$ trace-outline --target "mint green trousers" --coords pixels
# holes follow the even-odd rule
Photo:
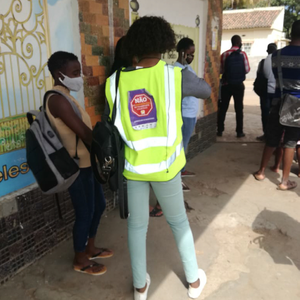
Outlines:
[[[163,211],[165,217],[173,233],[182,262],[187,282],[192,283],[198,280],[198,268],[194,245],[194,241],[187,216],[185,208],[181,182],[180,172],[176,177],[169,181],[165,182],[128,181],[128,203],[130,215],[128,219],[128,241],[133,277],[133,284],[135,288],[143,288],[146,283],[146,274],[147,270],[146,259],[146,238],[149,220],[149,202],[150,184],[156,196]]]

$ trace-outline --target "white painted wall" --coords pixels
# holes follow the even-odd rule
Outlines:
[[[201,78],[204,76],[206,41],[207,20],[208,4],[208,0],[189,0],[188,2],[184,1],[164,0],[160,0],[158,4],[151,0],[138,0],[140,7],[138,11],[139,16],[151,15],[162,16],[170,23],[176,25],[181,25],[194,28],[196,27],[195,21],[198,14],[200,18],[199,35],[199,42],[196,46],[199,50],[198,64],[198,68],[195,70]],[[203,101],[200,101],[199,117],[203,115]]]
[[[78,56],[80,62],[81,60],[81,45],[80,41],[79,20],[79,14],[78,1],[70,0],[48,0],[48,16],[50,33],[51,45],[51,49],[52,53],[59,51],[64,51],[71,52]],[[76,93],[71,92],[84,108],[84,96],[83,89]]]
[[[282,9],[279,15],[276,19],[273,24],[272,29],[279,31],[282,31],[283,29],[284,19],[285,13],[285,9],[283,5],[282,8]]]
[[[231,37],[234,35],[241,35],[243,43],[252,43],[251,51],[249,57],[249,61],[251,70],[249,74],[247,75],[247,79],[254,79],[256,76],[256,72],[259,61],[267,55],[266,51],[269,43],[276,43],[279,48],[285,47],[286,43],[283,31],[283,27],[285,11],[283,5],[279,14],[270,28],[239,29],[233,30],[223,30],[221,46],[221,53],[231,48]],[[269,7],[268,10],[278,10],[278,7]],[[226,11],[226,14],[236,13],[236,11]],[[244,12],[249,11],[253,11],[253,8],[248,10],[239,10]],[[254,10],[266,10],[266,8],[257,8]]]

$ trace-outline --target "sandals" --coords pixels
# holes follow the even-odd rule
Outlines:
[[[80,269],[74,266],[75,267],[73,267],[76,272],[78,272],[95,276],[99,276],[105,274],[107,270],[106,266],[103,266],[102,270],[97,272],[93,272],[92,269],[94,267],[99,266],[101,265],[93,261],[93,263]]]
[[[150,212],[150,214],[149,212],[150,217],[159,217],[163,216],[163,213],[161,209],[157,208],[157,206],[155,206]]]
[[[91,260],[92,260],[100,258],[109,258],[113,256],[113,253],[108,254],[104,255],[102,255],[102,253],[107,252],[112,252],[108,249],[104,248],[100,248],[100,249],[99,253],[96,254],[90,257],[88,257],[90,261]]]
[[[280,183],[277,187],[277,190],[286,191],[291,190],[297,187],[297,183],[294,181],[288,181],[287,185],[288,186],[284,187],[279,186],[281,185]]]

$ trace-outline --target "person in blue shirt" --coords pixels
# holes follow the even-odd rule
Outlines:
[[[199,107],[199,99],[194,97],[191,96],[183,98],[182,103],[182,115],[183,123],[182,130],[183,142],[185,153],[187,150],[188,144],[194,130],[196,124]],[[195,45],[193,40],[189,38],[184,38],[179,41],[177,45],[178,59],[174,65],[182,68],[182,69],[186,68],[193,73],[196,74],[190,65],[194,58],[195,49]],[[188,171],[184,168],[181,173],[181,177],[194,177],[195,173]],[[184,183],[182,182],[183,191],[186,192],[190,191],[189,187]]]

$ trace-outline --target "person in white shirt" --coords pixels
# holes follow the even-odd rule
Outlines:
[[[187,152],[187,147],[195,127],[197,120],[197,116],[199,108],[199,100],[195,97],[189,96],[182,99],[182,114],[183,124],[182,129],[183,143],[185,152]],[[189,38],[182,38],[177,45],[178,58],[174,65],[179,67],[183,69],[186,68],[192,73],[196,74],[190,65],[194,58],[195,49],[195,45],[193,40]],[[194,177],[195,173],[189,171],[184,168],[181,172],[181,177]],[[189,187],[182,181],[182,187],[184,192],[190,191]]]
[[[275,92],[276,85],[276,81],[272,70],[272,55],[277,49],[277,45],[274,43],[270,43],[267,48],[267,51],[268,55],[265,59],[261,61],[258,67],[258,71],[259,70],[261,69],[261,65],[263,62],[263,72],[264,76],[267,80],[267,95],[262,97],[260,97],[260,102],[262,117],[262,125],[264,134],[261,136],[257,137],[257,140],[264,141],[265,139],[265,133],[272,99]]]

